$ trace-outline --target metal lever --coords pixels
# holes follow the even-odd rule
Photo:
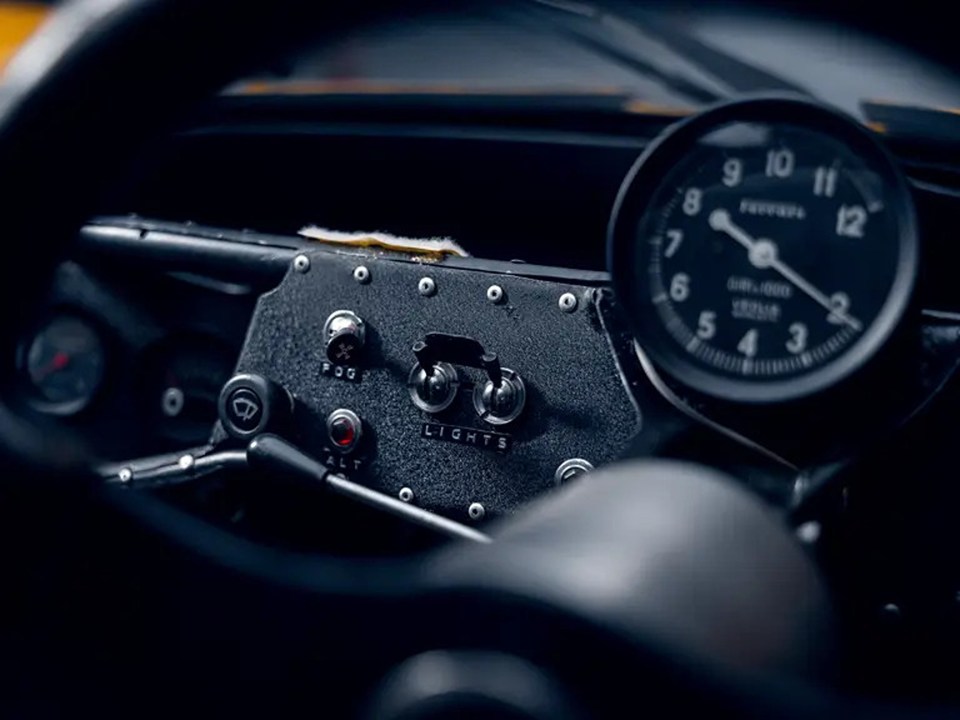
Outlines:
[[[193,481],[215,472],[230,469],[242,469],[247,467],[246,453],[241,450],[216,450],[210,446],[188,450],[184,452],[147,457],[121,463],[113,463],[99,467],[97,472],[104,482],[137,489],[154,489]]]
[[[274,473],[286,473],[290,476],[311,485],[321,484],[329,489],[379,510],[393,514],[413,523],[451,537],[485,543],[491,542],[490,537],[462,524],[370,489],[329,471],[320,463],[278,436],[262,434],[248,445],[247,454],[251,467]]]
[[[329,490],[451,538],[483,543],[492,542],[489,536],[465,525],[383,494],[328,471],[322,464],[278,436],[266,434],[255,437],[248,445],[246,451],[234,450],[217,452],[207,448],[177,456],[171,455],[148,458],[120,465],[112,465],[101,468],[99,474],[105,482],[137,489],[156,488],[191,481],[217,470],[251,468],[258,470],[275,480],[280,480],[315,489],[319,488]]]
[[[438,333],[428,333],[424,339],[414,344],[413,351],[420,366],[429,374],[437,363],[444,362],[484,370],[495,387],[499,388],[503,381],[502,369],[497,354],[486,351],[478,341],[469,337]]]

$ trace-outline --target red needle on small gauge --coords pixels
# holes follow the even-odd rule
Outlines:
[[[36,374],[38,380],[42,380],[55,372],[65,369],[70,361],[70,356],[66,353],[62,351],[57,351],[49,363],[40,369]]]

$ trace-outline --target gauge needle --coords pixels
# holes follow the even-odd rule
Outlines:
[[[810,283],[778,258],[778,246],[773,241],[766,239],[754,239],[746,231],[734,224],[728,211],[720,207],[711,212],[708,219],[710,227],[716,231],[724,233],[742,245],[747,249],[750,263],[759,269],[772,268],[799,289],[827,310],[829,314],[859,332],[863,328],[861,323],[842,309],[837,307],[837,303]]]
[[[55,372],[65,369],[70,361],[70,355],[59,350],[53,357],[49,363],[43,367],[36,373],[39,380],[43,380],[50,375]]]

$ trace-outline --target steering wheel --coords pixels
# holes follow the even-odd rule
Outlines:
[[[151,564],[155,585],[138,589],[137,599],[157,614],[157,628],[106,649],[95,646],[106,623],[124,628],[124,611],[85,604],[65,615],[84,629],[78,638],[47,634],[65,652],[58,658],[43,657],[42,645],[18,659],[20,675],[46,678],[19,698],[25,708],[54,690],[74,692],[72,707],[108,714],[168,714],[190,701],[193,711],[287,714],[305,712],[383,718],[494,717],[553,718],[612,717],[664,707],[674,714],[705,712],[734,717],[807,717],[884,711],[843,695],[831,681],[837,640],[827,592],[815,567],[780,519],[728,478],[709,468],[666,462],[632,462],[611,466],[500,526],[490,544],[452,545],[439,552],[397,560],[363,561],[289,553],[230,536],[147,496],[104,489],[90,475],[90,454],[61,430],[34,427],[5,407],[0,412],[8,496],[39,513],[40,501],[58,500],[55,513],[45,507],[48,554],[65,553],[71,531],[96,527],[103,546],[123,563]],[[263,59],[302,40],[336,36],[362,22],[390,15],[389,3],[226,2],[218,0],[82,0],[65,5],[10,66],[0,101],[0,196],[4,197],[5,258],[0,293],[8,309],[37,300],[48,272],[95,205],[98,191],[126,165],[142,141],[166,128],[180,113]],[[151,606],[151,588],[180,582],[179,606]],[[118,527],[141,538],[136,557],[117,551]],[[34,611],[39,623],[69,600],[62,598]],[[2,339],[12,344],[19,313],[9,313]],[[121,668],[119,676],[97,676],[105,667]]]

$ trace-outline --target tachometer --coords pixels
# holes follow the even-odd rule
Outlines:
[[[865,363],[888,339],[908,305],[917,270],[918,245],[912,201],[903,177],[876,139],[854,121],[810,102],[790,99],[753,99],[723,105],[679,124],[640,158],[622,187],[611,228],[610,258],[617,294],[626,307],[640,344],[663,369],[694,389],[722,398],[754,402],[783,400],[816,392],[840,380]]]

